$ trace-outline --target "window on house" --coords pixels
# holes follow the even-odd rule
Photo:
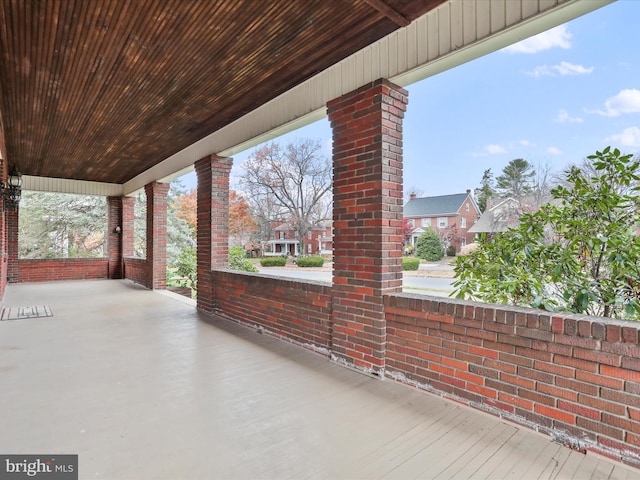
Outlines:
[[[431,218],[422,218],[421,222],[421,226],[424,227],[430,227],[431,225]]]
[[[447,218],[445,217],[439,217],[438,220],[438,228],[446,228],[447,226]]]
[[[461,244],[461,248],[462,247],[466,246],[466,237],[462,237],[461,242],[460,246]]]
[[[466,228],[466,219],[465,217],[461,217],[460,220],[460,227],[462,228]]]
[[[285,238],[285,234],[284,232],[280,232],[279,236],[280,234],[280,237],[278,238],[283,239]]]
[[[468,212],[470,209],[469,203],[466,203],[466,211]]]
[[[312,233],[310,230],[308,233],[308,239],[312,239]]]

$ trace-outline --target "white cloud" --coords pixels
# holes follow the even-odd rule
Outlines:
[[[571,47],[570,39],[571,35],[568,31],[566,25],[561,25],[502,49],[507,52],[515,54],[520,53],[531,54],[558,47],[559,48],[567,49]]]
[[[586,67],[579,65],[574,64],[564,61],[559,64],[552,67],[558,74],[562,76],[573,75],[583,75],[592,73],[594,71],[594,67]]]
[[[594,71],[594,67],[585,67],[581,65],[572,64],[568,62],[564,61],[559,64],[550,67],[546,65],[536,67],[532,70],[524,73],[528,75],[537,78],[544,76],[557,76],[580,75],[584,75],[592,73]]]
[[[640,113],[640,90],[636,89],[623,89],[616,95],[605,101],[605,110],[600,110],[590,111],[587,113],[595,113],[606,116],[613,117],[629,113]]]
[[[605,137],[605,141],[616,142],[623,146],[632,147],[640,147],[640,128],[636,127],[630,127],[625,129],[620,133],[612,135],[606,138]]]
[[[536,145],[536,144],[528,140],[521,140],[519,141],[520,145],[521,145],[525,147],[535,147]]]
[[[490,155],[507,153],[507,149],[503,146],[496,144],[489,144],[484,146],[481,152],[475,152],[471,154],[474,157],[484,157]]]
[[[581,123],[583,122],[583,118],[579,117],[571,117],[566,110],[562,109],[560,110],[559,110],[558,114],[554,120],[555,122],[560,123]]]
[[[548,147],[546,152],[552,155],[560,155],[564,153],[559,149],[556,147]]]
[[[489,154],[499,154],[506,153],[507,151],[503,146],[495,144],[490,144],[486,146],[485,147],[485,151]]]
[[[534,70],[529,71],[525,71],[525,74],[535,78],[538,78],[544,76],[555,76],[555,75],[551,69],[551,68],[546,65],[542,65],[544,66],[538,66],[533,69]]]

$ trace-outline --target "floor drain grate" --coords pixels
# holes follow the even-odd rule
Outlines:
[[[41,305],[37,306],[13,307],[3,308],[0,320],[4,321],[7,320],[15,320],[33,318],[52,317],[53,315],[49,306],[45,305]]]

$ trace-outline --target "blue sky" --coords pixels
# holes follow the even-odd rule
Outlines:
[[[409,86],[409,103],[404,124],[404,193],[416,189],[421,196],[442,195],[461,192],[478,187],[484,170],[490,168],[496,177],[508,162],[515,158],[523,158],[536,165],[547,165],[555,171],[577,162],[608,145],[616,146],[626,153],[640,153],[640,43],[635,31],[640,20],[640,0],[621,0],[542,34]],[[331,157],[331,132],[328,120],[323,120],[278,138],[277,142],[284,144],[296,138],[310,138],[319,140],[327,157]],[[231,182],[236,188],[242,164],[254,149],[235,155]],[[195,186],[193,174],[184,179],[187,186]]]

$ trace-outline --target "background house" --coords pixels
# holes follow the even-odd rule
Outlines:
[[[487,202],[487,208],[477,221],[467,232],[479,235],[483,233],[490,235],[495,233],[504,232],[511,228],[517,228],[520,223],[520,217],[526,213],[533,213],[540,209],[541,205],[554,201],[552,197],[548,195],[537,196],[533,195],[515,199],[510,197],[506,198],[490,198]]]
[[[332,255],[332,246],[333,230],[331,221],[326,221],[314,226],[307,234],[304,243],[304,253],[302,250],[301,245],[292,226],[286,223],[280,224],[273,229],[275,238],[270,239],[267,243],[267,248],[263,255],[269,256],[282,255],[287,254],[293,256],[297,256],[301,254],[311,255],[313,254]]]
[[[410,199],[404,206],[404,217],[408,219],[413,228],[411,235],[410,242],[414,247],[417,239],[429,226],[439,233],[445,246],[453,245],[458,253],[462,247],[473,241],[475,235],[468,230],[480,216],[480,210],[469,189],[465,193],[417,198],[415,194],[411,194]]]

